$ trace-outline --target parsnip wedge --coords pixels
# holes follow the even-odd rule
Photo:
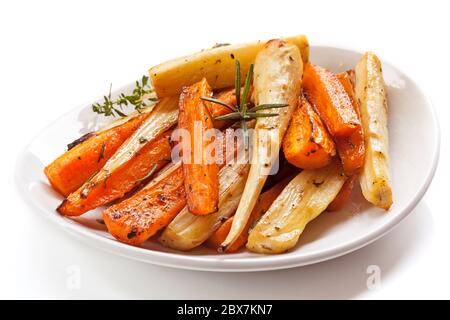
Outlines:
[[[278,155],[281,141],[285,133],[293,112],[297,104],[300,93],[303,68],[302,58],[298,47],[281,40],[270,40],[258,54],[255,61],[254,88],[254,97],[256,105],[275,103],[288,104],[285,108],[279,109],[277,117],[261,117],[257,119],[253,136],[252,153],[252,162],[248,179],[238,208],[233,220],[230,232],[218,251],[223,251],[235,241],[243,231],[269,173]]]
[[[267,254],[283,253],[295,246],[306,225],[324,211],[337,195],[342,187],[346,179],[341,166],[336,160],[332,164],[327,167],[316,170],[304,170],[293,179],[273,203],[270,208],[251,231],[248,238],[247,247],[250,251]]]
[[[154,88],[159,98],[179,94],[183,86],[192,84],[199,81],[205,77],[213,89],[217,89],[229,87],[234,85],[234,71],[235,59],[239,59],[242,73],[246,74],[251,63],[254,63],[256,55],[265,45],[266,41],[259,41],[250,43],[218,46],[214,48],[205,50],[189,56],[183,57],[166,62],[151,68],[149,72]],[[284,38],[284,40],[297,46],[301,52],[304,62],[307,62],[309,57],[309,45],[306,36],[302,35],[295,36]]]
[[[385,85],[382,74],[381,63],[375,54],[367,51],[363,56],[355,68],[356,78],[355,92],[360,104],[361,114],[365,140],[365,159],[363,169],[360,176],[360,182],[362,193],[367,200],[376,206],[388,210],[393,203],[390,182],[389,166],[387,114],[387,101]]]
[[[165,131],[177,123],[178,115],[178,96],[162,98],[152,110],[150,115],[134,133],[128,138],[108,161],[107,161],[102,169],[84,184],[81,195],[86,197],[94,186],[105,181],[111,173],[119,168],[128,161],[148,142],[153,140]]]
[[[241,159],[235,161],[233,165],[227,165],[220,171],[219,178],[219,208],[217,212],[207,215],[195,215],[189,212],[186,206],[166,228],[159,238],[159,241],[166,246],[174,249],[186,251],[198,246],[208,239],[221,224],[225,220],[233,214],[237,207],[242,194],[250,165]]]

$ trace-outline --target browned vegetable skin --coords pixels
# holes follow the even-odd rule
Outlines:
[[[270,40],[258,54],[255,61],[254,86],[254,93],[255,105],[272,104],[283,104],[288,106],[278,111],[278,116],[257,118],[253,139],[252,163],[243,194],[229,233],[219,250],[224,251],[237,240],[247,224],[248,220],[269,173],[278,155],[281,142],[298,101],[298,96],[300,95],[303,66],[302,58],[298,47],[294,45],[281,40]],[[266,113],[269,110],[261,110]]]

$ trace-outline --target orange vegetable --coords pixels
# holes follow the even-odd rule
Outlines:
[[[348,137],[337,137],[335,139],[337,150],[342,162],[344,170],[348,175],[357,173],[364,163],[365,150],[363,129],[360,124],[355,131]],[[351,75],[348,71],[344,73],[338,74],[338,78],[352,102],[353,109],[360,120],[360,112],[358,103],[354,95],[354,91],[351,79]]]
[[[357,175],[353,175],[348,178],[344,183],[340,191],[332,202],[328,205],[327,210],[328,211],[337,211],[343,208],[349,199],[353,189],[354,183],[356,179]]]
[[[299,103],[293,114],[289,127],[283,141],[283,151],[288,162],[300,168],[307,169],[315,169],[323,167],[329,164],[332,158],[335,154],[335,148],[334,143],[323,124],[321,120],[305,97],[301,96],[299,99]]]
[[[168,225],[186,204],[186,199],[183,175],[183,171],[180,166],[176,166],[175,170],[166,175],[162,174],[161,178],[149,188],[145,188],[138,192],[133,196],[121,202],[106,209],[103,213],[103,218],[109,232],[120,241],[134,245],[139,245],[148,239],[161,229]]]
[[[46,167],[44,171],[50,183],[54,189],[63,195],[66,196],[78,189],[90,177],[102,168],[105,163],[116,151],[120,146],[140,125],[148,116],[151,113],[144,113],[132,118],[125,123],[97,133],[91,133],[84,136],[69,145],[69,150],[63,154]]]
[[[259,218],[266,212],[273,202],[278,196],[293,177],[291,176],[284,179],[268,190],[260,195],[248,221],[243,231],[237,239],[226,251],[228,253],[232,253],[237,251],[246,244],[248,237],[248,233],[250,229]],[[206,244],[211,248],[218,249],[226,238],[231,228],[233,217],[231,217],[225,221],[207,241]]]
[[[349,136],[360,127],[361,123],[352,105],[352,102],[338,78],[337,75],[321,67],[307,63],[304,68],[303,87],[307,94],[307,98],[315,107],[330,133],[334,138],[339,137],[345,137]]]
[[[145,187],[129,198],[104,210],[102,215],[109,232],[120,241],[134,245],[139,245],[147,240],[157,232],[167,226],[186,205],[186,194],[184,184],[184,179],[183,170],[180,163],[176,163],[156,177]],[[221,137],[221,142],[223,148],[221,156],[226,156],[227,138],[228,132]],[[236,142],[234,147],[236,153],[238,146]],[[220,161],[222,167],[226,161]]]
[[[180,96],[179,107],[178,128],[187,130],[190,134],[190,141],[183,141],[181,147],[183,153],[182,164],[187,200],[187,205],[191,214],[202,215],[206,215],[217,211],[219,199],[219,165],[213,161],[210,161],[211,155],[207,153],[208,146],[212,139],[205,138],[204,132],[213,128],[213,120],[209,111],[205,103],[200,97],[205,96],[210,96],[211,90],[205,78],[199,82],[188,87],[184,87]]]
[[[169,140],[172,131],[168,131],[152,142],[147,143],[133,158],[124,165],[113,172],[104,182],[90,186],[88,194],[84,194],[84,188],[89,182],[84,185],[67,197],[58,208],[57,211],[64,215],[73,216],[77,216],[95,208],[109,203],[114,200],[122,198],[127,193],[133,190],[137,187],[150,176],[171,160],[171,148]]]

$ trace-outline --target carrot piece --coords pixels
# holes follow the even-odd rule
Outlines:
[[[229,253],[237,252],[240,248],[246,244],[248,237],[248,232],[254,224],[268,209],[274,201],[293,177],[291,176],[284,179],[268,190],[260,195],[247,223],[243,231],[237,239],[231,246],[227,248],[226,252]],[[228,218],[205,243],[210,247],[217,250],[226,238],[231,228],[233,217]]]
[[[106,209],[103,213],[103,218],[108,230],[114,237],[123,242],[134,245],[139,245],[148,239],[161,229],[168,225],[186,204],[186,199],[183,175],[183,171],[181,167],[177,165],[176,169],[149,188],[145,188],[138,192],[133,196],[121,202]]]
[[[353,175],[348,178],[347,179],[344,183],[341,189],[335,198],[328,206],[326,210],[329,211],[337,211],[341,209],[342,209],[349,199],[350,196],[354,186],[354,182],[355,182],[357,176]]]
[[[307,98],[314,106],[333,137],[349,136],[362,125],[352,105],[352,102],[338,78],[337,75],[321,67],[307,63],[304,68],[303,87],[307,93]]]
[[[95,208],[106,204],[114,200],[121,198],[127,193],[139,186],[143,181],[170,161],[171,157],[171,147],[169,142],[170,130],[155,140],[146,144],[132,159],[112,173],[105,182],[91,186],[90,191],[86,196],[83,192],[85,186],[89,181],[84,185],[67,197],[58,208],[57,211],[64,215],[73,216],[77,216]]]
[[[360,124],[357,129],[348,137],[338,137],[335,139],[337,150],[342,162],[345,173],[350,175],[351,174],[357,173],[364,163],[365,150],[363,129]],[[360,112],[358,103],[354,95],[351,71],[337,74],[339,80],[350,98],[352,102],[352,106],[360,120]]]
[[[179,107],[178,128],[186,130],[190,133],[190,141],[183,141],[181,148],[183,155],[182,165],[187,199],[187,205],[191,214],[202,215],[206,215],[217,211],[219,199],[219,165],[208,158],[212,156],[206,152],[210,141],[204,137],[205,132],[213,128],[213,120],[204,101],[199,97],[206,96],[210,96],[211,90],[205,78],[199,82],[188,87],[184,87],[180,96]]]
[[[319,117],[304,96],[299,97],[299,103],[293,114],[289,127],[283,141],[283,151],[286,158],[290,163],[300,168],[307,169],[315,169],[323,167],[329,164],[332,158],[336,153],[334,143]]]
[[[151,113],[143,113],[122,124],[100,132],[87,134],[69,145],[69,150],[60,156],[45,168],[44,172],[53,188],[64,196],[66,196],[78,189],[90,177],[102,168],[105,163],[116,151],[120,146],[140,125]]]

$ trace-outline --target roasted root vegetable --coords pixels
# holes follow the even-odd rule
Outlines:
[[[252,163],[244,191],[232,224],[230,232],[219,249],[224,251],[237,240],[247,224],[248,220],[269,173],[279,153],[280,144],[297,103],[300,92],[303,67],[302,57],[297,46],[281,40],[270,40],[258,54],[255,61],[254,92],[255,106],[276,103],[287,105],[287,107],[278,110],[278,116],[257,118],[253,138]],[[269,110],[261,110],[266,113]]]
[[[338,194],[332,202],[328,205],[327,210],[328,211],[338,211],[342,209],[348,201],[351,195],[354,185],[355,180],[357,180],[357,175],[353,175],[348,178],[347,179]]]
[[[151,182],[151,186],[143,189],[131,197],[121,202],[106,209],[103,213],[103,219],[110,233],[119,240],[126,243],[134,245],[139,245],[148,239],[158,231],[168,225],[186,204],[184,187],[183,172],[179,164],[173,166],[153,181]]]
[[[252,212],[245,228],[236,241],[227,249],[226,253],[232,253],[237,251],[246,244],[248,237],[248,233],[250,229],[268,209],[292,178],[291,176],[284,179],[268,190],[260,195]],[[214,249],[218,249],[225,239],[231,228],[233,217],[230,217],[222,224],[206,242],[209,247]]]
[[[265,41],[252,42],[252,43],[218,46],[214,48],[205,50],[195,54],[165,62],[150,69],[149,72],[156,93],[159,98],[179,94],[183,86],[190,85],[199,81],[205,77],[213,89],[217,89],[230,87],[234,85],[234,70],[235,60],[239,59],[243,74],[247,73],[250,66],[255,60],[256,55],[265,45]],[[309,57],[309,45],[306,36],[301,35],[284,38],[284,40],[297,46],[305,63]]]
[[[200,245],[207,240],[210,236],[220,225],[220,224],[234,213],[239,203],[245,183],[250,165],[244,161],[236,161],[230,166],[225,166],[220,172],[220,195],[219,208],[217,212],[203,216],[191,214],[186,206],[165,229],[159,238],[159,242],[166,246],[174,249],[186,251],[194,248]]]
[[[253,252],[270,254],[281,253],[285,252],[295,246],[306,225],[326,209],[340,191],[346,179],[340,163],[334,161],[329,166],[315,170],[304,170],[299,174],[287,185],[268,210],[250,232],[247,244],[247,248]]]
[[[348,175],[358,173],[364,163],[365,148],[364,141],[364,135],[362,125],[359,125],[357,129],[348,137],[336,137],[335,141],[337,150],[342,162],[344,170]],[[359,104],[354,95],[354,87],[351,78],[352,76],[350,72],[347,72],[338,74],[338,78],[351,100],[353,107],[360,121],[360,115]]]
[[[172,220],[186,205],[186,192],[184,186],[184,181],[183,170],[180,162],[169,164],[167,168],[151,181],[141,190],[129,198],[106,209],[103,213],[103,218],[108,229],[111,234],[120,241],[134,245],[139,245],[148,239],[160,230],[166,227]],[[232,135],[232,131],[226,131],[220,142],[223,146],[223,150],[221,156],[227,157],[232,156],[227,153],[228,144]],[[242,153],[236,152],[240,148],[238,143],[233,142],[233,157]],[[218,162],[225,164],[225,158]],[[250,122],[249,127],[254,126]]]
[[[363,169],[360,175],[360,182],[362,193],[367,200],[376,206],[388,210],[393,203],[391,186],[390,186],[388,142],[387,108],[387,102],[385,85],[382,74],[381,63],[375,54],[368,52],[363,55],[355,68],[356,78],[356,86],[355,84],[356,97],[360,103],[361,115],[364,132],[365,142],[365,157]]]
[[[146,112],[135,116],[127,117],[126,121],[122,120],[121,124],[116,124],[106,129],[96,132],[87,134],[83,136],[69,145],[69,150],[63,154],[46,167],[44,171],[50,183],[54,189],[63,195],[66,196],[78,189],[90,177],[101,169],[109,158],[115,153],[126,139],[128,139],[150,114]]]
[[[113,173],[124,165],[134,157],[143,147],[157,138],[177,123],[178,113],[178,97],[170,97],[162,99],[157,103],[148,117],[142,123],[139,127],[120,147],[109,159],[100,170],[87,181],[82,187],[81,193],[83,197],[88,197],[90,192],[100,184],[103,184]]]
[[[303,87],[307,94],[308,100],[314,105],[333,138],[340,137],[348,137],[361,125],[360,121],[352,105],[352,102],[338,78],[337,75],[326,69],[319,66],[308,63],[304,67]]]
[[[301,96],[299,99],[299,103],[293,113],[292,118],[285,136],[283,140],[283,151],[286,159],[292,164],[300,168],[307,169],[315,169],[323,167],[329,164],[336,152],[334,143],[327,130],[321,120],[305,97]]]
[[[205,102],[200,97],[209,97],[212,92],[205,78],[199,82],[190,86],[183,88],[179,101],[179,106],[178,129],[186,131],[190,135],[181,141],[182,164],[187,201],[187,207],[192,214],[199,215],[206,215],[217,211],[219,198],[219,165],[214,160],[214,155],[208,153],[209,144],[215,142],[215,136],[206,137],[206,132],[213,129],[213,120]]]
[[[169,140],[172,131],[168,131],[154,141],[147,144],[127,162],[119,168],[110,174],[110,176],[102,183],[96,184],[90,187],[90,191],[87,195],[83,194],[84,186],[69,195],[56,210],[61,214],[69,216],[77,216],[95,208],[109,203],[114,200],[122,198],[123,196],[137,187],[145,180],[151,176],[171,160],[171,148]],[[86,184],[90,183],[89,179]]]

